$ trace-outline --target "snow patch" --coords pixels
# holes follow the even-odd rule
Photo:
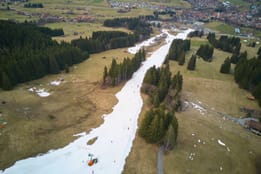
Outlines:
[[[55,80],[51,82],[50,81],[50,85],[55,86],[59,86],[61,83],[61,81]]]
[[[87,135],[86,132],[82,132],[82,133],[75,134],[72,136],[79,137],[86,136]]]
[[[195,153],[190,153],[189,157],[188,157],[192,162],[195,156]]]
[[[29,88],[28,91],[36,93],[38,96],[43,97],[47,97],[51,94],[45,90],[47,89],[41,88],[31,87],[33,88]]]
[[[199,105],[192,102],[189,103],[191,103],[193,108],[199,111],[201,115],[203,115],[208,111]]]
[[[225,142],[224,144],[220,139],[218,139],[218,143],[223,146],[226,146]]]

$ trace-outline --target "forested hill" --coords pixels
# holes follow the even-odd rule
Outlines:
[[[108,19],[104,21],[104,26],[109,27],[123,27],[128,28],[128,29],[133,31],[136,41],[140,41],[149,38],[149,37],[152,32],[152,30],[150,24],[146,21],[151,20],[155,18],[152,16],[140,16],[136,18],[120,18]]]
[[[88,58],[88,54],[83,52],[78,48],[74,47],[67,43],[63,43],[59,44],[51,39],[51,36],[60,35],[64,34],[62,30],[52,30],[47,28],[39,27],[31,24],[25,23],[12,23],[14,22],[0,20],[0,88],[7,90],[11,89],[17,84],[42,77],[47,74],[51,74],[58,73],[67,67],[80,62]]]

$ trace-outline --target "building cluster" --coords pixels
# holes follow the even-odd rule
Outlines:
[[[125,9],[138,8],[148,8],[156,11],[160,11],[170,9],[176,12],[176,15],[173,16],[173,20],[178,22],[187,23],[193,23],[199,21],[203,22],[207,22],[213,20],[218,20],[230,24],[237,26],[252,27],[252,28],[261,29],[261,6],[255,5],[255,3],[252,3],[247,11],[239,11],[237,6],[228,1],[219,2],[218,0],[185,0],[191,4],[192,8],[188,8],[172,7],[165,5],[160,5],[154,4],[147,2],[138,1],[132,2],[122,2],[115,0],[108,0],[109,5],[113,8]]]

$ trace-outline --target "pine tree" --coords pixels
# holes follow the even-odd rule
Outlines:
[[[148,131],[149,129],[149,136],[147,140],[147,142],[152,143],[152,144],[159,143],[162,138],[163,138],[164,132],[163,127],[164,127],[162,118],[158,115],[154,113],[153,119],[150,125],[149,126]]]
[[[138,132],[141,137],[146,138],[147,138],[148,134],[149,126],[150,125],[152,120],[153,120],[153,114],[152,110],[150,110],[146,112],[144,117],[141,123],[141,127],[140,125]]]
[[[13,88],[11,87],[13,87],[11,82],[8,76],[4,71],[2,74],[2,88],[5,90],[9,90]]]
[[[259,83],[255,88],[253,92],[253,94],[257,100],[260,107],[261,107],[261,82],[259,82]]]
[[[230,72],[231,65],[230,61],[231,60],[227,57],[222,65],[221,64],[220,72],[225,74],[229,74]]]
[[[176,137],[175,133],[176,133],[172,125],[170,123],[169,126],[164,138],[164,144],[165,150],[169,150],[168,151],[173,149],[176,142]]]
[[[185,53],[186,52],[182,51],[179,56],[178,60],[178,64],[181,65],[183,65],[185,62]]]
[[[50,58],[49,56],[49,72],[53,74],[56,74],[60,72],[60,69],[55,57],[51,56]]]
[[[191,70],[195,70],[196,64],[196,57],[197,59],[196,55],[193,54],[190,59],[188,64],[187,69],[193,71]]]
[[[68,64],[65,64],[65,73],[69,73],[70,69],[69,71],[69,67]]]
[[[108,73],[107,66],[104,67],[103,78],[103,83],[104,85],[106,81],[106,77],[108,76]]]

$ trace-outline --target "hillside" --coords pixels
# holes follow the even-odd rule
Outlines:
[[[218,38],[223,34],[235,35],[235,25],[226,23],[220,19],[214,19],[202,25],[194,25],[197,20],[203,17],[215,14],[215,10],[197,10],[198,6],[194,6],[189,3],[197,1],[169,0],[157,0],[131,1],[135,5],[130,8],[124,8],[130,1],[126,0],[113,1],[97,0],[43,0],[31,0],[30,3],[42,3],[44,8],[25,8],[25,3],[19,1],[8,4],[2,2],[0,9],[0,25],[4,24],[1,19],[19,22],[33,22],[40,26],[63,30],[64,35],[54,36],[47,35],[33,29],[28,30],[21,25],[19,32],[19,38],[26,38],[25,33],[34,42],[39,43],[41,50],[35,55],[33,50],[28,51],[33,44],[13,49],[13,43],[8,46],[8,54],[13,58],[2,61],[2,54],[0,64],[0,82],[3,78],[3,67],[7,65],[8,61],[17,65],[16,60],[21,55],[28,55],[24,61],[18,63],[22,65],[29,63],[22,71],[31,73],[34,78],[24,80],[17,76],[11,68],[8,72],[16,84],[11,91],[0,91],[0,170],[11,166],[18,160],[45,153],[52,149],[62,148],[78,138],[73,135],[83,132],[89,132],[94,128],[99,127],[104,121],[102,116],[111,112],[118,101],[115,95],[121,90],[126,81],[119,81],[115,87],[103,86],[104,67],[111,67],[113,59],[117,61],[116,72],[123,72],[123,62],[134,57],[124,48],[110,49],[112,44],[103,44],[104,38],[100,39],[98,46],[104,48],[101,52],[83,56],[81,60],[70,63],[69,73],[64,73],[65,65],[60,64],[59,74],[48,72],[49,59],[53,59],[53,54],[63,60],[67,54],[73,56],[69,48],[82,55],[84,50],[79,50],[76,46],[84,48],[86,42],[96,33],[117,33],[121,36],[135,36],[136,41],[143,38],[138,36],[135,31],[125,26],[105,26],[103,21],[118,18],[128,18],[142,16],[155,16],[155,9],[159,11],[158,7],[163,9],[168,6],[177,8],[176,15],[164,14],[159,15],[160,22],[150,26],[152,30],[139,30],[147,34],[156,35],[165,27],[171,30],[170,34],[176,34],[180,32],[176,28],[184,29],[192,27],[199,28],[204,27],[216,32]],[[181,173],[246,173],[253,174],[261,172],[261,137],[256,135],[230,120],[230,116],[236,119],[244,117],[248,114],[242,110],[249,109],[260,112],[257,100],[249,100],[250,92],[240,88],[234,79],[234,66],[233,64],[229,75],[220,73],[220,68],[225,59],[233,54],[215,48],[212,62],[206,62],[201,58],[197,58],[195,71],[187,71],[187,65],[191,56],[196,53],[201,44],[209,44],[206,35],[200,38],[196,37],[191,38],[191,49],[186,53],[185,63],[182,67],[175,61],[170,61],[170,70],[174,76],[179,70],[183,77],[183,88],[181,98],[184,107],[182,111],[175,113],[179,124],[177,143],[173,150],[163,155],[164,174]],[[136,133],[132,149],[126,160],[123,174],[157,174],[157,154],[160,146],[148,144]],[[248,59],[255,57],[260,45],[261,31],[250,27],[240,27],[242,34],[254,34],[249,37],[241,37],[241,52],[247,51]],[[139,116],[138,127],[151,105],[149,96],[141,93],[144,105]],[[250,4],[243,0],[231,0],[238,8],[239,13],[246,14]],[[32,60],[37,55],[44,60],[46,68],[45,74],[34,74],[33,72],[41,72],[36,64]],[[146,48],[148,57],[154,51],[165,44],[163,36],[152,47]],[[46,43],[57,45],[57,51],[45,48]],[[6,30],[10,37],[17,38],[13,33],[17,31]],[[249,47],[251,43],[256,43],[255,47]],[[113,77],[119,79],[121,75],[117,74]],[[0,35],[7,37],[0,29]],[[7,52],[7,49],[1,49],[1,53]],[[114,39],[113,36],[106,39],[110,41]],[[41,38],[41,42],[33,38]],[[124,46],[134,44],[129,42]],[[84,167],[89,167],[84,161]],[[231,15],[228,8],[228,15]],[[258,114],[253,116],[258,118]]]

